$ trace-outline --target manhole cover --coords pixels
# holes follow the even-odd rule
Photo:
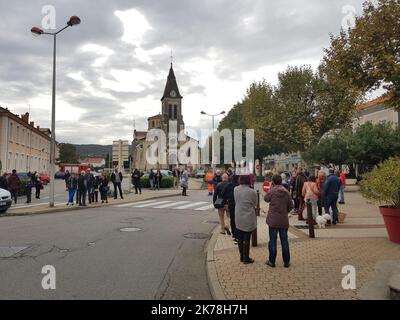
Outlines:
[[[143,230],[139,228],[135,228],[131,227],[133,228],[123,228],[119,230],[122,232],[138,232]]]
[[[190,239],[208,239],[211,237],[207,234],[201,233],[187,233],[189,234],[185,234],[184,237]]]

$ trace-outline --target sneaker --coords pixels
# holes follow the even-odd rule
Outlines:
[[[69,202],[65,205],[69,206]]]
[[[286,264],[284,264],[284,268],[289,268],[290,267],[290,263]]]
[[[273,263],[268,260],[265,264],[270,267],[273,268],[277,267],[276,266],[275,263]]]

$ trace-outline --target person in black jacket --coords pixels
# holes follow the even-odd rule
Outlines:
[[[87,184],[88,200],[90,205],[93,201],[94,203],[94,188],[95,178],[93,174],[91,172],[89,168],[86,173]]]
[[[234,194],[234,190],[238,185],[239,187],[239,176],[235,174],[231,176],[231,180],[224,188],[221,192],[221,195],[223,199],[227,202],[230,218],[231,230],[232,236],[236,244],[237,242],[237,234],[235,220],[235,205]]]
[[[225,224],[225,213],[228,218],[229,213],[228,212],[229,210],[228,205],[226,201],[222,196],[222,192],[227,185],[229,184],[228,179],[229,181],[229,178],[227,174],[223,174],[225,175],[222,175],[222,182],[217,185],[214,190],[213,201],[214,207],[219,210],[218,211],[219,217],[220,222],[221,234],[225,235],[226,234],[231,235],[231,233],[229,229]],[[223,204],[220,204],[216,203],[218,199]]]
[[[73,172],[69,177],[66,182],[68,190],[69,195],[69,199],[67,205],[67,207],[70,203],[73,207],[74,203],[74,198],[76,191],[78,187],[78,180]]]
[[[136,168],[132,174],[132,184],[134,185],[135,189],[135,194],[138,194],[138,191],[141,195],[142,193],[141,186],[141,182],[140,180],[143,175],[144,174],[137,169]]]
[[[92,197],[91,199],[92,203],[98,203],[98,198],[100,182],[99,176],[96,176],[92,181]]]
[[[1,176],[0,177],[0,189],[8,190],[8,186],[7,177],[6,179],[7,174],[5,173]]]
[[[81,174],[78,179],[79,198],[79,206],[88,206],[86,205],[86,201],[87,187],[88,183],[85,171],[82,171]]]
[[[107,204],[108,202],[108,197],[109,185],[108,187],[109,182],[107,178],[102,173],[99,178],[99,189],[102,203],[106,202]]]
[[[111,180],[114,186],[114,199],[117,199],[117,188],[119,191],[121,199],[125,199],[123,197],[122,189],[121,185],[123,180],[123,176],[121,172],[118,172],[118,169],[115,169],[111,176]]]

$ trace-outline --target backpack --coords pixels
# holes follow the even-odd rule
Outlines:
[[[306,190],[305,200],[310,200],[314,195],[314,194],[309,183],[307,183]]]

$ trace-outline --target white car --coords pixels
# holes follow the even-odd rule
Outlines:
[[[9,191],[2,189],[0,189],[0,213],[5,213],[10,207],[12,203],[11,195]]]

